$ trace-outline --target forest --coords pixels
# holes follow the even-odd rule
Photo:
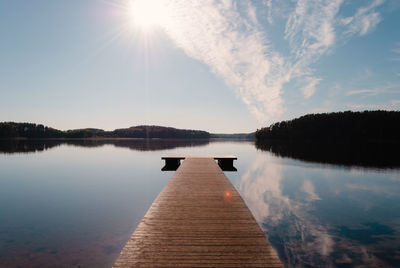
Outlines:
[[[170,127],[152,126],[138,126],[129,128],[121,129],[117,129],[112,132],[117,137],[140,138],[170,138],[185,139],[187,138],[191,139],[195,138],[206,139],[210,138],[210,133],[206,132],[207,131],[194,130],[178,129]]]
[[[160,138],[183,139],[209,139],[211,134],[205,131],[195,130],[178,129],[170,127],[154,126],[138,126],[111,131],[107,131],[100,129],[90,128],[70,130],[64,131],[45,126],[41,124],[8,122],[0,123],[0,138]]]
[[[364,141],[391,141],[400,142],[400,111],[370,111],[356,112],[346,111],[341,112],[314,114],[309,114],[292,120],[279,122],[264,128],[258,129],[255,134],[255,139],[257,143],[277,140],[286,141],[316,141],[320,142],[339,141],[343,142]]]

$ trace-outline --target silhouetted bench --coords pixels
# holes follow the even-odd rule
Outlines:
[[[173,171],[177,170],[181,163],[181,160],[184,160],[187,156],[180,155],[177,155],[173,156],[164,156],[160,158],[165,161],[165,166],[160,170],[165,171]],[[237,171],[237,170],[233,165],[233,161],[238,159],[237,158],[236,156],[231,156],[227,155],[225,156],[213,156],[212,158],[217,161],[218,164],[223,171]]]

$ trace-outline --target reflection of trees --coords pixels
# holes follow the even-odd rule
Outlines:
[[[10,139],[0,139],[0,153],[31,153],[44,151],[49,149],[60,145],[64,143],[58,140],[32,140]]]
[[[208,144],[209,140],[205,139],[193,140],[187,139],[181,140],[177,139],[171,140],[173,139],[76,139],[72,140],[56,139],[28,140],[22,139],[0,140],[0,152],[7,153],[16,153],[20,152],[24,153],[37,152],[43,151],[51,148],[65,144],[68,145],[86,147],[100,147],[106,145],[112,145],[119,147],[128,148],[132,150],[145,151],[151,151],[171,149],[182,147],[188,147],[203,146]]]
[[[269,151],[279,156],[295,158],[301,160],[324,163],[353,166],[374,167],[379,168],[396,167],[400,167],[400,157],[398,157],[398,153],[400,150],[400,143],[380,142],[354,142],[350,143],[346,142],[310,142],[305,141],[301,142],[297,141],[266,141],[264,142],[257,142],[256,147],[262,150]]]

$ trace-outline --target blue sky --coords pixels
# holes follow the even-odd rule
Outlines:
[[[249,132],[277,121],[294,118],[308,113],[376,109],[400,110],[400,0],[316,0],[280,1],[276,0],[242,1],[131,0],[0,0],[0,121],[36,122],[62,129],[89,127],[112,129],[143,124],[152,124],[230,133],[237,132]]]

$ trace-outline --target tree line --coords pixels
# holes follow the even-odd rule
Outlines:
[[[195,130],[178,129],[169,127],[153,126],[139,126],[122,129],[117,129],[113,131],[107,131],[100,129],[91,128],[70,130],[64,131],[45,126],[41,124],[8,122],[0,123],[0,138],[94,138],[98,137],[103,138],[160,138],[183,139],[209,139],[211,134],[205,131]]]
[[[279,122],[257,130],[255,134],[255,138],[257,143],[276,140],[287,141],[341,141],[345,142],[362,141],[400,141],[400,111],[380,111],[374,111],[352,112],[352,111],[315,114],[309,114],[292,120]]]

